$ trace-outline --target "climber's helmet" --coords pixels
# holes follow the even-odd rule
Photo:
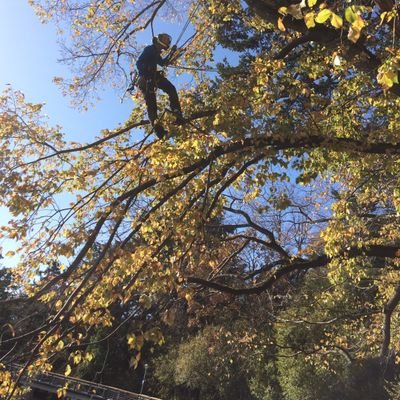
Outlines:
[[[163,50],[167,50],[170,46],[172,41],[172,39],[170,35],[165,33],[162,33],[158,35],[158,36],[154,38],[155,43],[159,45]]]

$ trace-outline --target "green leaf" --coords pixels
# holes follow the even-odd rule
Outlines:
[[[331,17],[332,13],[332,11],[328,9],[324,9],[320,11],[315,19],[315,23],[316,22],[321,24],[325,22]]]
[[[345,11],[345,19],[351,24],[356,20],[358,16],[354,11],[352,7],[350,6],[351,7],[347,7]]]

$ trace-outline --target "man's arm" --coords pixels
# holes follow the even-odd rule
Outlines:
[[[164,59],[163,60],[160,56],[161,64],[159,61],[159,65],[164,66],[168,65],[169,64],[177,49],[177,47],[176,45],[172,46],[172,47],[170,51]]]

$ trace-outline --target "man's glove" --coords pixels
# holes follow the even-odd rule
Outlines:
[[[171,47],[171,52],[169,53],[168,60],[168,64],[172,64],[176,62],[178,58],[180,58],[184,53],[186,49],[184,48],[177,48],[177,46],[175,44],[172,49]]]
[[[177,50],[177,46],[175,45],[173,45],[170,49],[170,50],[168,54],[164,60],[164,65],[168,65],[171,64],[171,61],[175,56]]]

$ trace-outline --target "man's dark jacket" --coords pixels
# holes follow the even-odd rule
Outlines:
[[[157,69],[157,65],[163,66],[167,64],[168,60],[168,56],[163,59],[160,54],[160,52],[154,44],[146,47],[145,48],[140,56],[137,61],[136,65],[140,76],[142,76],[147,79],[154,79],[156,75]]]

